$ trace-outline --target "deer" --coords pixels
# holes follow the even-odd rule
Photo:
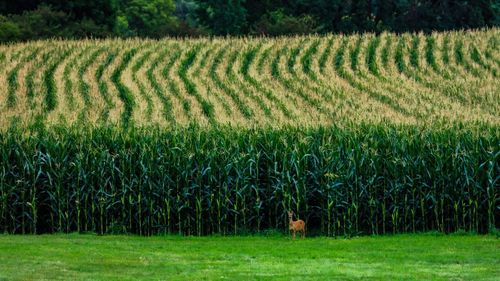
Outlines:
[[[289,230],[292,234],[292,237],[294,241],[295,239],[297,230],[301,232],[301,239],[304,239],[305,237],[305,222],[302,220],[293,221],[293,212],[291,211],[288,212],[289,222]]]

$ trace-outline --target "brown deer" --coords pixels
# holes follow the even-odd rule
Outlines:
[[[292,233],[292,237],[294,241],[295,240],[296,232],[299,231],[301,232],[301,239],[304,239],[305,235],[305,222],[302,220],[293,221],[293,212],[291,211],[288,212],[289,222],[289,229]]]

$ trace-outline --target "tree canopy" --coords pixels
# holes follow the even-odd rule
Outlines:
[[[71,38],[120,36],[159,37],[170,35],[181,36],[210,35],[278,35],[337,32],[347,33],[356,32],[374,32],[391,31],[395,32],[444,30],[500,26],[500,2],[492,0],[361,0],[217,0],[19,0],[17,1],[0,1],[0,42],[57,37]]]

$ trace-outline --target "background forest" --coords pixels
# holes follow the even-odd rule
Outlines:
[[[23,41],[57,37],[61,38],[146,37],[157,38],[165,36],[240,35],[266,35],[273,36],[299,34],[339,32],[345,33],[390,31],[394,32],[446,30],[500,26],[500,2],[495,0],[477,0],[473,1],[457,0],[366,0],[362,1],[342,0],[66,0],[29,0],[7,1],[0,1],[0,42]]]

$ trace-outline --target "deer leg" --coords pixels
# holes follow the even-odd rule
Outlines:
[[[306,238],[305,237],[305,229],[302,229],[301,236],[302,239]]]
[[[292,232],[292,239],[295,240],[296,233],[293,229]]]

